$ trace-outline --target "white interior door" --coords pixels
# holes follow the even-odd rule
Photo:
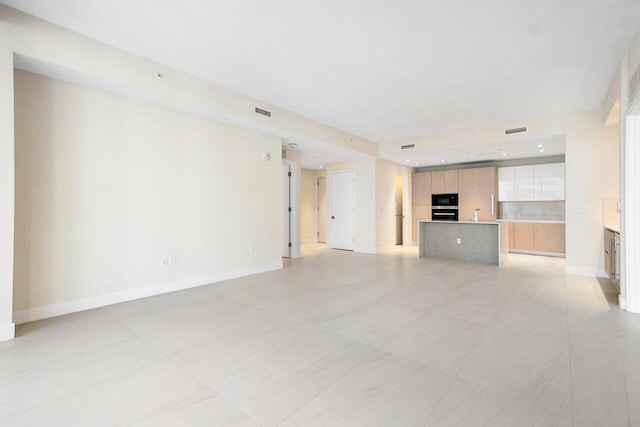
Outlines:
[[[327,199],[326,194],[326,177],[318,177],[317,193],[318,207],[317,206],[318,218],[318,243],[326,243],[327,233],[328,209]]]
[[[331,190],[330,217],[331,248],[338,249],[351,250],[355,249],[355,171],[331,172],[330,181]]]

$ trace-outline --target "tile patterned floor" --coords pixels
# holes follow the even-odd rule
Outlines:
[[[201,426],[640,426],[640,317],[617,309],[615,289],[605,281],[563,274],[564,260],[516,255],[502,268],[439,260],[417,258],[416,248],[399,248],[386,254],[370,255],[326,250],[317,244],[304,247],[305,258],[287,262],[282,270],[19,326],[17,340],[0,344],[0,426],[94,426],[98,425]]]

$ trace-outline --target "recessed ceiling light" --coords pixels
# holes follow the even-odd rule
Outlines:
[[[503,157],[508,155],[507,154],[507,153],[502,153]]]
[[[543,147],[543,144],[538,144],[538,146],[539,148]]]
[[[408,158],[406,161],[407,163],[411,161],[409,160]]]
[[[544,149],[540,149],[539,152],[542,152],[540,153],[544,152]]]
[[[442,163],[446,163],[445,162],[444,158],[443,160],[441,160]]]
[[[158,78],[163,78],[164,76],[164,74],[160,72],[158,72],[157,75]]]
[[[318,167],[322,168],[325,166],[321,165]]]
[[[472,156],[471,155],[470,160],[473,160],[475,158]]]
[[[417,161],[415,164],[416,166],[420,164],[418,163]]]

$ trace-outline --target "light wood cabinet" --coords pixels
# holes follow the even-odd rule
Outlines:
[[[442,194],[457,193],[459,192],[458,177],[458,170],[447,170],[445,171],[440,171],[432,172],[432,194]]]
[[[565,233],[566,228],[564,223],[541,223],[509,222],[509,251],[523,251],[537,253],[564,254],[566,252]]]
[[[422,172],[413,174],[412,179],[412,204],[417,205],[431,205],[432,183],[432,172]]]
[[[565,236],[565,224],[549,223],[535,223],[533,231],[533,250],[535,251],[553,253],[566,253]]]
[[[513,251],[515,248],[515,223],[509,221],[508,226],[508,236],[509,244],[508,242],[509,251]]]
[[[476,209],[480,209],[479,218],[482,221],[491,221],[497,219],[497,206],[496,202],[497,182],[497,169],[494,167],[463,169],[459,170],[459,219],[462,221],[471,219],[474,215]]]
[[[444,172],[444,193],[459,193],[459,170],[448,170]]]
[[[432,181],[431,194],[441,194],[445,193],[445,171],[437,171],[432,173]]]
[[[514,250],[523,250],[532,251],[534,248],[534,237],[533,239],[534,223],[514,223]]]

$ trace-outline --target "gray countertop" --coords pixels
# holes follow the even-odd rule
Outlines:
[[[475,222],[470,220],[450,221],[437,221],[425,220],[421,220],[418,222],[433,223],[454,224],[464,224],[495,225],[499,225],[499,222],[495,221],[481,221]]]

